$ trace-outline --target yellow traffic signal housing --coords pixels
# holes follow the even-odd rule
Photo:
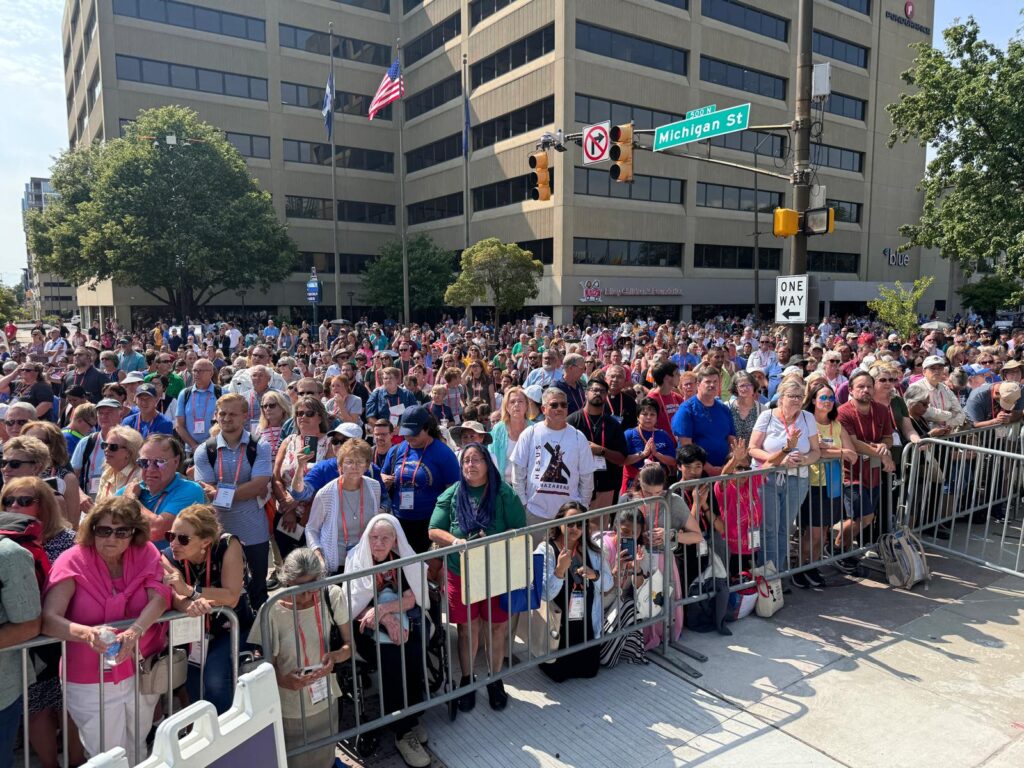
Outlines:
[[[548,166],[548,151],[538,151],[529,156],[529,166],[532,170],[530,174],[529,183],[531,188],[530,195],[532,200],[539,201],[546,201],[551,199],[550,178]]]
[[[804,233],[810,236],[814,235],[831,234],[834,230],[835,215],[834,208],[821,208],[806,210],[804,218]]]
[[[632,182],[634,177],[633,170],[633,122],[612,127],[610,133],[610,138],[613,143],[609,151],[609,156],[613,163],[609,171],[610,178],[617,182]]]
[[[774,209],[773,224],[773,233],[775,237],[791,237],[798,233],[799,229],[799,214],[796,210],[781,208]]]

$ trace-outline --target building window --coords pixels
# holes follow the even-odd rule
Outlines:
[[[321,111],[323,103],[324,91],[323,86],[311,86],[285,82],[281,82],[281,100],[282,104],[314,109]],[[367,117],[369,106],[372,101],[372,96],[341,91],[335,91],[335,113]],[[391,104],[377,112],[377,118],[391,120]]]
[[[270,148],[270,138],[267,136],[253,135],[244,133],[230,132],[226,132],[225,135],[227,140],[245,157],[269,159],[271,155]]]
[[[688,10],[689,6],[689,0],[657,0],[655,1],[672,6],[684,10]]]
[[[510,179],[503,179],[495,183],[479,186],[472,189],[472,206],[474,212],[482,211],[519,203],[530,200],[529,174],[522,176]],[[549,173],[552,196],[554,196],[555,176],[555,168],[550,168]]]
[[[836,169],[861,173],[863,165],[864,153],[839,147],[822,144],[811,144],[810,163],[816,166],[824,166]]]
[[[116,54],[116,72],[118,79],[145,83],[180,89],[199,91],[263,101],[267,101],[267,79],[164,62]]]
[[[786,100],[786,80],[776,76],[702,55],[700,61],[700,80],[780,100]]]
[[[406,14],[423,4],[424,0],[403,0],[403,14]]]
[[[458,192],[407,205],[408,225],[421,224],[462,215],[464,209],[462,192]]]
[[[334,35],[334,55],[338,58],[385,67],[391,64],[392,51],[390,46],[337,35]],[[279,24],[280,45],[284,48],[290,48],[326,56],[330,55],[329,47],[330,41],[328,34],[285,24]]]
[[[477,150],[494,144],[499,141],[549,125],[554,121],[554,97],[551,96],[514,111],[472,127],[473,150]]]
[[[396,205],[355,201],[342,201],[338,200],[338,215],[339,221],[384,225],[394,225]]]
[[[404,103],[406,119],[412,119],[432,110],[456,98],[462,94],[461,75],[455,74],[406,98]]]
[[[410,151],[405,154],[407,172],[412,173],[462,156],[462,133],[460,132]]]
[[[113,10],[115,14],[228,36],[260,42],[266,42],[266,25],[263,19],[215,10],[172,0],[113,0]]]
[[[643,38],[636,37],[580,21],[576,22],[576,45],[577,49],[663,71],[685,76],[687,72],[687,62],[688,52],[684,49],[678,48]]]
[[[651,129],[684,119],[684,116],[587,95],[577,94],[575,98],[575,117],[577,124],[590,125],[609,120],[615,125],[626,123],[633,121],[635,129]]]
[[[816,30],[813,33],[813,51],[821,55],[862,68],[867,68],[868,54],[868,49],[859,45]]]
[[[87,90],[87,101],[89,109],[92,109],[99,99],[102,93],[102,82],[97,71],[94,75]]]
[[[694,252],[694,268],[732,269],[753,269],[753,259],[754,249],[750,246],[742,246],[703,244],[696,244]],[[778,248],[767,248],[761,247],[759,251],[759,269],[776,271],[780,269],[782,251]]]
[[[517,242],[517,245],[524,250],[531,252],[533,258],[545,265],[553,265],[553,237],[533,240]]]
[[[326,198],[318,198],[302,196],[286,195],[285,202],[285,215],[289,218],[332,220],[331,200]]]
[[[835,3],[866,15],[870,16],[870,0],[831,0]]]
[[[826,101],[824,109],[827,112],[859,121],[864,121],[866,109],[866,101],[836,92],[832,92]]]
[[[756,148],[758,155],[779,158],[784,158],[786,154],[786,139],[782,136],[754,131],[742,131],[715,137],[710,140],[710,145],[753,154]]]
[[[404,62],[407,67],[422,59],[432,52],[440,48],[447,42],[459,36],[461,32],[461,15],[457,12],[433,27],[406,45],[403,49]]]
[[[119,118],[119,137],[124,138],[126,134],[126,130],[128,126],[136,121],[133,119],[123,118]]]
[[[390,0],[334,0],[335,2],[366,10],[388,14],[390,13]]]
[[[554,25],[552,24],[527,36],[471,65],[470,69],[472,88],[490,81],[543,56],[555,49]]]
[[[729,210],[754,212],[755,189],[740,187],[710,183],[698,182],[696,206]],[[782,206],[782,193],[764,190],[758,190],[756,194],[759,212],[770,213]]]
[[[859,224],[861,219],[862,204],[855,202],[829,199],[826,203],[826,207],[834,208],[836,221]]]
[[[788,39],[788,20],[732,0],[701,0],[701,11],[702,15],[751,32],[784,42]]]
[[[394,173],[394,153],[369,149],[335,145],[336,165],[341,168],[386,173]],[[331,144],[283,139],[284,161],[329,166],[331,162]]]
[[[295,270],[308,274],[314,267],[319,274],[335,274],[335,261],[333,253],[313,252],[300,252],[298,261]],[[339,254],[338,257],[341,274],[359,274],[364,271],[367,265],[377,257],[373,255],[363,254]]]
[[[664,242],[654,242],[580,237],[573,240],[573,264],[649,267],[670,267],[681,268],[683,248],[682,243]]]
[[[681,179],[635,174],[633,183],[619,183],[611,180],[607,171],[603,169],[575,167],[574,194],[676,204],[684,204],[684,183]]]
[[[859,265],[859,253],[853,253],[818,251],[808,251],[807,260],[808,270],[814,272],[857,274]]]
[[[471,0],[470,5],[470,28],[475,27],[478,23],[506,7],[512,4],[516,0]]]

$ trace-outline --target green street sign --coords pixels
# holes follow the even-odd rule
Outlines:
[[[701,117],[715,112],[718,106],[713,104],[688,111],[685,116],[686,121],[696,117]]]
[[[750,103],[746,103],[701,116],[687,119],[659,127],[655,130],[653,150],[660,151],[693,142],[747,129],[749,122]]]

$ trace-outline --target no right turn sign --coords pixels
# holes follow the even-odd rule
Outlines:
[[[610,120],[600,123],[588,126],[583,129],[582,136],[583,161],[585,165],[594,164],[609,159],[610,145]]]

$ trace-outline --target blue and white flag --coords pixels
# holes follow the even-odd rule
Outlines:
[[[332,71],[329,75],[325,89],[322,111],[324,119],[324,123],[327,134],[327,139],[330,141],[332,137],[334,117],[334,75]]]

